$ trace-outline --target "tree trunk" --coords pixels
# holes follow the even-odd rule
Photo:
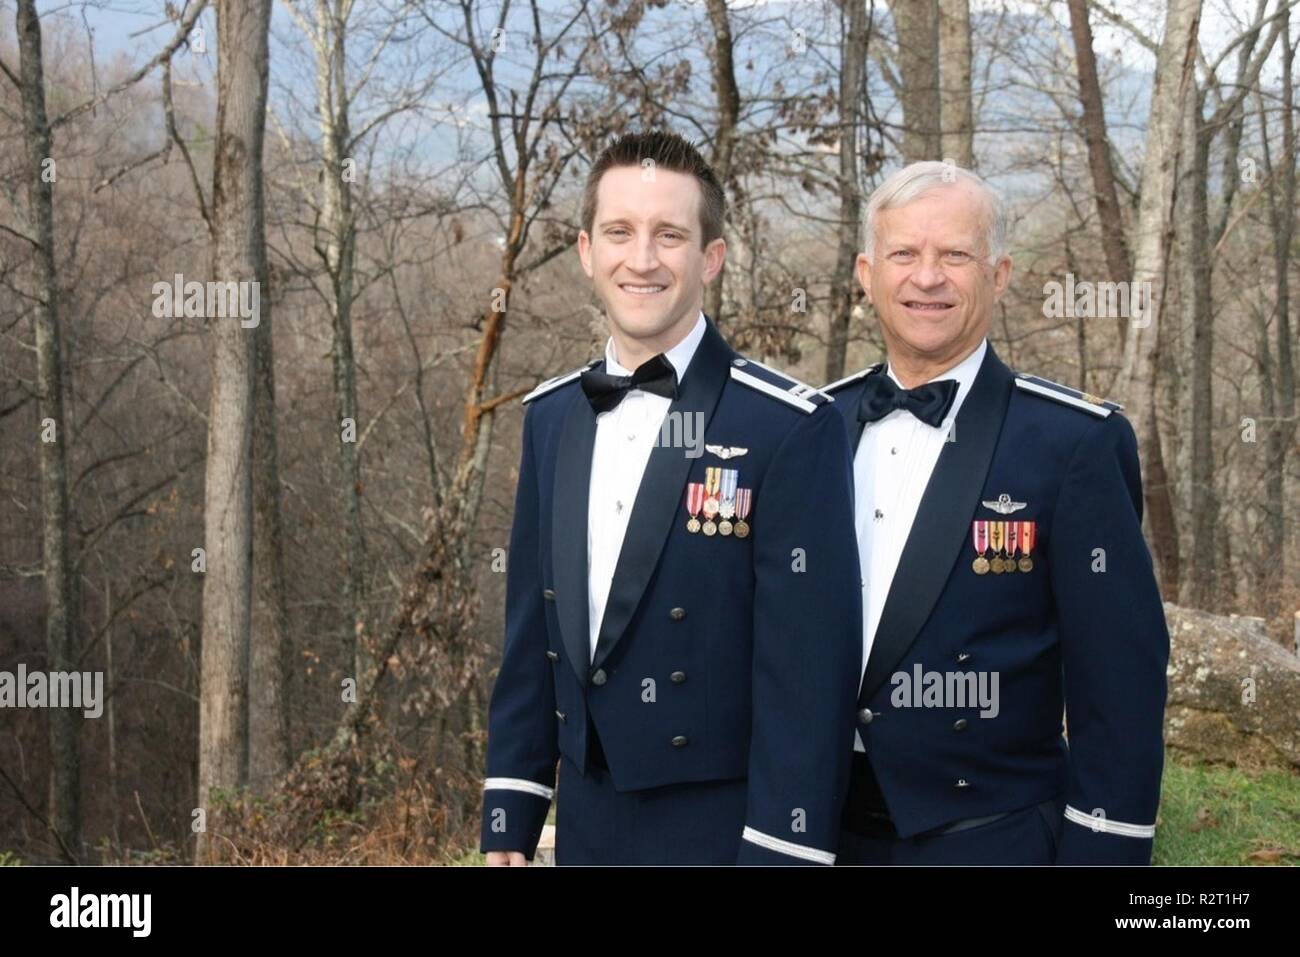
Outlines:
[[[1189,192],[1184,207],[1187,213],[1187,258],[1183,265],[1190,279],[1186,287],[1190,299],[1183,306],[1189,315],[1190,365],[1188,384],[1190,440],[1190,568],[1183,601],[1199,608],[1213,608],[1219,551],[1214,545],[1218,514],[1212,441],[1214,412],[1212,395],[1213,327],[1211,263],[1209,252],[1208,182],[1209,150],[1213,133],[1201,124],[1200,97],[1190,90],[1187,128],[1189,165],[1185,185]]]
[[[351,175],[343,166],[349,158],[350,124],[346,66],[347,3],[336,0],[334,11],[326,0],[317,0],[314,43],[317,60],[318,113],[322,144],[322,224],[325,263],[331,278],[332,362],[336,412],[340,422],[351,420],[357,433],[360,429],[351,318],[354,295],[355,227],[352,204]],[[344,522],[347,536],[347,633],[343,647],[356,677],[364,674],[369,664],[359,638],[364,622],[364,546],[360,510],[362,486],[355,438],[339,442],[343,485]]]
[[[715,47],[712,63],[713,81],[717,96],[718,116],[714,147],[711,164],[719,183],[728,194],[728,210],[738,198],[732,187],[733,157],[739,121],[740,97],[733,62],[734,51],[726,0],[707,0],[708,14],[714,34]],[[720,322],[722,317],[725,265],[705,291],[704,311],[716,322]]]
[[[866,4],[855,0],[842,0],[841,11],[843,21],[839,97],[839,198],[840,212],[836,269],[833,273],[827,354],[823,380],[828,383],[844,376],[848,337],[857,284],[854,267],[861,244],[862,199],[858,172],[859,154],[858,131],[862,114],[862,99],[866,94],[863,78],[867,48]]]
[[[942,159],[939,36],[939,0],[890,0],[897,41],[903,123],[902,154],[905,163]]]
[[[202,612],[199,778],[199,806],[210,814],[213,789],[233,790],[246,784],[248,769],[247,699],[252,581],[252,467],[254,334],[236,318],[209,318],[211,385],[205,495],[205,544],[207,563]],[[214,150],[213,229],[215,240],[212,273],[216,281],[253,282],[266,275],[262,183],[262,160],[267,91],[270,0],[222,0],[218,5],[217,129]],[[201,862],[214,858],[214,848],[205,830],[198,835],[196,858]]]
[[[1088,13],[1088,0],[1068,0],[1072,34],[1075,47],[1083,130],[1108,273],[1108,280],[1114,282],[1126,281],[1131,275],[1132,263],[1116,188],[1109,140]],[[1126,338],[1127,322],[1123,316],[1116,319],[1120,343]]]
[[[42,569],[44,589],[47,666],[50,671],[72,671],[78,666],[75,593],[72,584],[68,536],[69,506],[61,333],[54,245],[52,152],[50,130],[45,103],[41,29],[35,0],[18,0],[16,23],[19,48],[29,225],[35,242],[33,313],[36,337],[42,519]],[[75,864],[81,856],[79,731],[83,714],[74,708],[49,708],[50,779],[48,820],[63,860]]]
[[[1146,470],[1154,466],[1152,440],[1160,434],[1156,420],[1156,359],[1172,229],[1177,170],[1182,143],[1183,103],[1191,85],[1201,0],[1169,0],[1164,33],[1157,59],[1156,74],[1141,176],[1141,196],[1137,222],[1133,280],[1149,292],[1127,330],[1122,365],[1111,392],[1126,407],[1141,449],[1146,451]],[[1176,594],[1178,569],[1169,559],[1178,553],[1176,536],[1170,537],[1171,529],[1158,527],[1159,505],[1152,496],[1153,481],[1145,484],[1152,533],[1164,588]]]
[[[255,793],[268,794],[292,763],[288,690],[292,667],[283,564],[283,535],[281,482],[278,467],[278,441],[272,322],[269,294],[262,301],[260,322],[254,333],[253,512],[254,604],[251,622],[249,682],[249,784]],[[258,280],[268,289],[265,272]]]
[[[1281,110],[1283,146],[1275,181],[1267,144],[1268,129],[1261,102],[1261,132],[1266,174],[1269,178],[1269,211],[1272,230],[1276,295],[1276,366],[1270,354],[1266,315],[1260,319],[1261,391],[1263,417],[1267,425],[1267,469],[1265,475],[1265,514],[1261,526],[1259,591],[1263,613],[1271,619],[1281,611],[1281,587],[1288,581],[1286,555],[1286,466],[1296,418],[1296,379],[1291,343],[1289,269],[1296,197],[1296,147],[1293,67],[1295,50],[1289,32],[1289,14],[1285,13],[1281,33],[1283,52],[1281,66]]]
[[[941,151],[945,160],[951,160],[962,168],[973,169],[975,162],[973,143],[974,131],[972,100],[972,56],[969,0],[939,0],[939,32],[942,130]]]

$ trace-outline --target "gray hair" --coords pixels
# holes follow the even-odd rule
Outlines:
[[[871,195],[866,206],[864,228],[863,249],[868,259],[873,259],[876,219],[880,212],[901,207],[927,194],[963,181],[972,185],[984,200],[986,207],[984,218],[986,255],[989,262],[994,263],[1005,254],[1007,226],[1001,198],[984,180],[974,173],[948,162],[932,161],[920,161],[908,165],[889,175]]]

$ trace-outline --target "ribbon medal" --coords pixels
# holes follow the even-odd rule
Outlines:
[[[703,483],[688,483],[686,493],[686,507],[690,517],[686,526],[689,533],[698,533],[702,529],[698,516],[702,508],[705,496],[705,491]]]
[[[1007,521],[1006,526],[1006,550],[1007,556],[1004,562],[1004,572],[1014,572],[1018,569],[1015,558],[1019,537],[1019,528],[1021,523],[1017,521]]]
[[[1021,572],[1030,572],[1033,568],[1033,562],[1030,555],[1036,541],[1036,523],[1032,521],[1022,521],[1017,523],[1020,527],[1019,533],[1020,539],[1020,548],[1022,556],[1019,560],[1018,567]]]
[[[714,520],[719,508],[719,495],[720,481],[722,469],[718,467],[706,467],[705,474],[705,497],[702,508],[706,520],[702,526],[703,533],[707,536],[712,536],[717,533],[718,527]]]
[[[990,562],[990,570],[995,574],[1002,574],[1005,570],[1005,565],[1001,553],[1005,544],[1005,521],[989,521],[989,544],[995,555]]]
[[[736,496],[738,480],[738,469],[722,469],[721,477],[719,513],[723,520],[719,523],[718,532],[724,536],[732,534],[734,524],[729,520],[736,514]]]
[[[736,491],[736,510],[737,520],[734,527],[734,533],[737,538],[746,538],[750,532],[750,527],[746,520],[751,510],[752,498],[752,489],[739,487]]]
[[[972,564],[973,571],[978,575],[986,575],[990,569],[990,564],[984,553],[986,552],[989,546],[989,520],[975,520],[972,525],[972,539],[977,555]]]

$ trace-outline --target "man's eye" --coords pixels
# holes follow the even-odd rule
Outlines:
[[[898,250],[891,254],[890,258],[896,261],[905,261],[913,258],[913,252],[902,250]]]
[[[959,263],[963,263],[969,261],[971,257],[968,253],[961,251],[953,251],[948,253],[946,257],[950,262]]]
[[[673,232],[660,233],[662,238],[668,241],[677,241],[681,238],[680,234]]]

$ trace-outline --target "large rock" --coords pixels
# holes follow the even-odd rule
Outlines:
[[[1224,616],[1165,604],[1172,650],[1168,670],[1169,688],[1165,722],[1166,745],[1210,761],[1250,767],[1272,766],[1300,768],[1300,657],[1268,638],[1263,618]]]

